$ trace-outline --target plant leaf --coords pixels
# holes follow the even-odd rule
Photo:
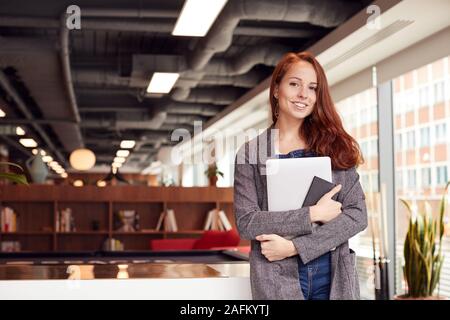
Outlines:
[[[11,181],[15,182],[19,184],[28,185],[27,179],[26,179],[25,175],[13,173],[6,172],[8,173],[0,173],[0,178],[4,178]]]

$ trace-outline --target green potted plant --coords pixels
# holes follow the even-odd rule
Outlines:
[[[25,175],[19,173],[9,172],[0,172],[0,179],[4,179],[20,184],[28,185],[27,179],[26,179]],[[10,162],[0,162],[0,166],[6,165],[8,166],[12,166],[17,168],[20,169],[20,172],[23,172],[23,168],[18,165]]]
[[[407,201],[400,199],[409,211],[409,224],[404,246],[404,259],[405,264],[403,269],[404,275],[407,285],[407,294],[397,297],[400,299],[442,299],[442,297],[432,295],[440,279],[440,275],[444,257],[442,253],[442,239],[444,235],[444,217],[446,204],[447,200],[446,197],[450,182],[448,182],[440,202],[440,209],[438,218],[433,217],[430,204],[426,201],[424,212],[416,212]]]
[[[209,165],[207,170],[205,170],[205,173],[209,180],[209,185],[212,186],[216,186],[219,174],[223,179],[224,175],[223,172],[219,171],[218,167],[217,167],[216,163]]]

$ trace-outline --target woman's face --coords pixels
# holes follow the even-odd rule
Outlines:
[[[274,95],[278,100],[279,108],[279,114],[278,118],[286,118],[284,117],[294,118],[299,120],[305,118],[312,113],[316,102],[317,80],[317,75],[312,65],[304,60],[291,65],[282,79],[278,87],[275,88]]]

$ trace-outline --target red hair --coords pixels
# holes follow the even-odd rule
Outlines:
[[[270,101],[273,123],[275,124],[277,120],[275,111],[277,107],[277,100],[274,96],[274,89],[279,86],[282,79],[292,64],[302,61],[306,61],[312,65],[317,75],[317,96],[315,106],[312,113],[304,119],[299,134],[306,141],[308,150],[313,151],[319,156],[330,156],[333,169],[348,169],[363,163],[363,157],[358,144],[355,139],[344,130],[340,116],[337,112],[331,97],[325,73],[322,67],[312,54],[308,52],[290,53],[285,54],[274,70],[271,81],[270,92]]]

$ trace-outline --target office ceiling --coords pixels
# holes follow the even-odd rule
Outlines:
[[[192,132],[194,121],[207,121],[270,75],[278,59],[287,51],[299,51],[307,48],[362,9],[372,1],[365,0],[287,0],[283,1],[263,0],[229,0],[206,36],[201,38],[172,36],[171,33],[185,1],[179,0],[151,1],[110,0],[106,1],[95,0],[75,1],[62,0],[36,1],[0,1],[0,107],[8,115],[0,120],[1,125],[19,125],[65,168],[70,170],[68,158],[72,150],[84,146],[95,152],[98,167],[111,165],[121,140],[136,140],[136,144],[123,168],[138,172],[149,165],[161,147],[177,144],[169,138],[175,128],[184,128]],[[180,77],[169,94],[157,96],[147,94],[146,89],[153,72],[179,72]],[[63,14],[72,3],[81,8],[81,30],[70,30],[61,27]],[[19,137],[4,134],[0,137],[11,146],[11,158],[27,158],[29,153],[17,143]]]

